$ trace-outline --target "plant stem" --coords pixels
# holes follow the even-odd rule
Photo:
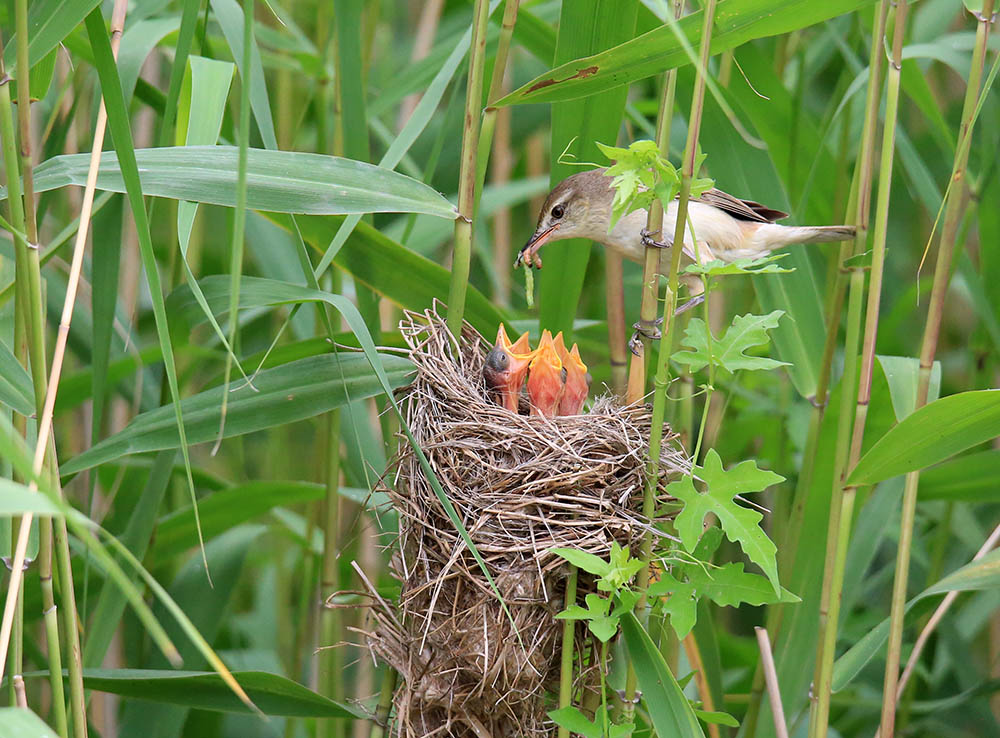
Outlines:
[[[486,25],[488,18],[488,0],[476,0],[473,21],[463,135],[458,200],[458,216],[455,222],[454,249],[449,292],[447,324],[453,335],[458,337],[461,333],[471,261],[477,161],[477,149],[482,98],[486,39]]]
[[[339,589],[339,559],[340,497],[339,490],[340,468],[340,411],[334,411],[327,414],[326,485],[323,528],[324,532],[324,544],[320,590],[320,601],[321,607],[323,599]],[[326,647],[324,662],[321,672],[322,693],[331,699],[339,701],[342,697],[342,687],[343,655],[340,646],[342,639],[341,611],[335,607],[324,607],[321,611],[321,633],[320,644]],[[331,737],[340,735],[342,720],[327,719],[319,722],[317,735]]]
[[[392,700],[397,680],[397,672],[387,664],[382,679],[379,701],[370,733],[370,738],[383,738],[388,732],[387,728],[392,706]]]
[[[250,122],[250,89],[252,81],[252,58],[254,14],[254,0],[243,0],[243,49],[242,68],[244,72],[241,81],[236,198],[236,205],[233,212],[233,226],[230,250],[229,321],[228,344],[232,349],[226,352],[223,386],[227,389],[223,392],[220,414],[219,430],[212,452],[213,456],[217,453],[223,439],[227,413],[230,382],[239,321],[238,316],[240,284],[243,263],[245,226],[247,207],[247,177]],[[195,504],[194,508],[196,523],[200,531],[198,509]]]
[[[624,275],[623,258],[610,250],[605,250],[606,313],[608,332],[609,358],[612,390],[619,396],[626,397],[627,375],[626,323],[623,279]]]
[[[688,204],[698,147],[698,138],[702,114],[705,86],[716,0],[707,0],[704,10],[704,18],[700,48],[700,62],[694,88],[682,169],[682,175],[671,255],[668,292],[663,309],[663,324],[658,353],[649,445],[649,464],[642,513],[645,520],[651,520],[655,511],[655,492],[659,477],[659,467],[665,410],[674,312],[676,308],[680,259],[687,221]],[[642,614],[646,606],[653,542],[653,532],[647,532],[643,538],[641,559],[645,563],[638,573],[637,586],[641,595],[636,609]],[[625,696],[626,706],[634,700],[637,683],[637,677],[630,661],[626,676]],[[657,126],[662,131],[664,126]]]
[[[477,148],[477,165],[473,213],[478,209],[492,145],[497,120],[498,108],[492,106],[503,94],[503,84],[511,42],[520,0],[505,0],[504,12],[487,99],[487,107],[483,113]],[[485,30],[483,38],[485,44]]]
[[[645,252],[639,325],[648,330],[655,328],[659,294],[661,249],[654,246],[647,246]],[[669,157],[670,133],[673,114],[677,72],[676,68],[667,71],[663,86],[657,121],[656,140],[660,155],[665,158]],[[638,402],[645,393],[645,365],[647,349],[651,342],[644,335],[638,354],[633,355],[630,370],[633,379],[629,383],[628,403]],[[662,240],[663,206],[656,197],[649,208],[646,229],[654,239]],[[674,0],[673,9],[675,18],[680,18],[684,2]],[[663,330],[668,331],[665,324]]]
[[[559,708],[570,706],[572,699],[573,665],[575,625],[576,621],[568,619],[563,622],[561,653],[559,699]],[[570,564],[566,582],[565,607],[567,609],[576,603],[578,568]],[[558,730],[558,738],[569,738],[569,729],[560,726]]]
[[[915,410],[926,404],[953,257],[957,234],[962,220],[964,180],[986,52],[995,0],[985,0],[979,18],[963,108],[961,124],[951,176],[951,181],[940,237],[932,289],[921,347],[919,376]],[[890,619],[890,627],[879,735],[893,736],[905,604],[919,475],[919,471],[906,475]]]
[[[49,679],[52,696],[52,708],[54,713],[56,730],[62,738],[69,738],[62,673],[61,655],[59,645],[58,615],[53,592],[52,569],[52,519],[43,517],[39,521],[39,574],[46,634],[49,668]]]
[[[841,482],[847,464],[851,431],[852,406],[854,402],[864,283],[864,272],[858,268],[851,272],[844,354],[845,363],[834,465],[833,484],[819,616],[819,629],[815,675],[811,693],[810,738],[825,738],[828,726],[833,662],[836,646],[844,563],[852,519],[854,496],[844,496]],[[854,220],[857,230],[853,251],[854,255],[862,253],[867,237],[875,136],[881,88],[883,45],[890,3],[881,0],[875,14],[869,65],[870,73],[866,102],[865,119],[859,153]]]

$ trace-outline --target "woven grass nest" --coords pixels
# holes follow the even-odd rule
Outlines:
[[[553,616],[564,608],[566,564],[551,548],[572,547],[606,558],[612,541],[637,549],[651,523],[641,515],[651,411],[644,405],[623,406],[609,396],[596,399],[589,413],[551,419],[511,413],[487,398],[481,372],[489,344],[467,323],[458,343],[434,309],[421,314],[407,313],[400,327],[418,374],[413,384],[402,390],[407,422],[488,567],[517,627],[516,633],[482,571],[450,520],[405,439],[383,487],[400,515],[399,545],[391,570],[402,584],[400,601],[391,607],[381,599],[368,640],[372,652],[398,670],[401,679],[394,697],[394,734],[408,738],[427,736],[531,736],[552,734],[555,728],[546,715],[558,684],[562,623]],[[665,485],[685,472],[689,464],[666,427],[657,495],[666,502]],[[579,689],[596,681],[596,673],[586,670],[577,676]],[[592,579],[580,576],[580,596],[593,589]],[[587,646],[578,627],[577,652]]]

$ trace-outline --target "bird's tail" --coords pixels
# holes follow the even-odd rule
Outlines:
[[[811,243],[838,242],[854,239],[856,232],[856,227],[852,225],[838,225],[836,226],[780,226],[782,230],[780,238],[784,245]]]

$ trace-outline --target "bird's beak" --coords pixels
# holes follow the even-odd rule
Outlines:
[[[514,264],[515,268],[519,268],[522,262],[530,266],[536,266],[541,269],[542,264],[541,259],[537,256],[537,252],[541,247],[545,243],[551,239],[555,231],[556,231],[560,225],[556,224],[540,232],[536,232],[524,247],[523,246],[519,252]]]

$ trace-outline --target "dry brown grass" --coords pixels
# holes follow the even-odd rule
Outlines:
[[[547,696],[558,681],[560,624],[553,616],[563,608],[566,564],[552,549],[566,546],[605,557],[613,540],[634,550],[651,523],[640,516],[651,414],[645,405],[620,406],[614,398],[599,397],[588,414],[550,419],[512,413],[488,400],[481,374],[487,342],[468,325],[457,343],[434,310],[421,315],[409,313],[400,326],[418,370],[414,383],[404,390],[407,422],[490,571],[516,625],[516,631],[405,442],[384,486],[400,516],[400,544],[391,564],[403,587],[400,600],[393,610],[378,606],[369,642],[374,653],[397,669],[402,679],[395,697],[397,736],[512,736],[551,733]],[[665,485],[689,466],[667,429],[658,482],[658,499],[666,503]],[[577,685],[580,689],[594,674],[588,654]],[[578,658],[590,653],[582,635],[576,639]],[[593,582],[583,577],[580,587],[586,592]]]

